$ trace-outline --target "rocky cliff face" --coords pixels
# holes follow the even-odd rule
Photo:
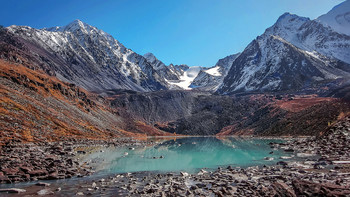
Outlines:
[[[126,93],[120,94],[113,100],[111,105],[117,109],[122,109],[121,117],[131,117],[135,120],[144,122],[166,132],[179,134],[192,135],[315,135],[322,131],[328,127],[328,122],[336,120],[342,112],[347,113],[350,107],[346,102],[333,98],[319,98],[314,95],[305,96],[291,95],[254,94],[250,95],[225,96],[215,95],[207,92],[189,91],[159,91],[161,92],[137,93]]]
[[[175,65],[171,64],[167,66],[161,61],[156,58],[152,53],[146,53],[144,56],[156,71],[161,78],[165,80],[168,89],[172,89],[174,90],[178,89],[182,89],[182,87],[176,84],[181,81],[181,78],[189,68],[189,66],[185,65]]]
[[[163,62],[159,60],[151,53],[146,53],[144,56],[147,60],[153,67],[158,73],[161,77],[167,80],[179,80],[180,76],[189,68],[187,65],[177,66],[179,65],[172,65],[166,66]]]

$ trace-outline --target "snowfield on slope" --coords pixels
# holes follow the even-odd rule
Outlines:
[[[222,76],[222,75],[219,70],[220,68],[221,67],[218,66],[214,67],[204,71],[205,72],[213,76]]]
[[[193,66],[184,72],[184,73],[180,78],[178,81],[168,81],[169,84],[176,85],[186,90],[191,90],[192,88],[190,86],[193,81],[197,76],[199,72],[200,72],[202,68],[199,66]]]

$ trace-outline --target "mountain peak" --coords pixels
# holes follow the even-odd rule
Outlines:
[[[78,19],[75,20],[67,25],[62,27],[62,31],[69,31],[73,32],[79,29],[84,30],[95,28],[91,26],[86,23],[85,23]]]
[[[290,16],[296,16],[296,15],[289,12],[286,12],[279,17],[280,18],[282,18]]]
[[[143,56],[148,60],[152,62],[156,60],[157,59],[153,53],[149,52],[143,55]]]
[[[78,19],[76,19],[67,25],[59,27],[60,26],[48,28],[44,29],[48,31],[63,32],[77,32],[75,31],[80,30],[86,32],[87,32],[93,29],[94,29],[98,30],[96,28],[86,23],[85,23]]]
[[[267,29],[263,35],[267,35],[266,39],[267,38],[269,38],[269,35],[277,35],[288,41],[294,40],[296,34],[301,26],[307,22],[311,20],[310,19],[305,17],[301,17],[297,15],[287,12],[285,13],[279,17],[275,24]]]
[[[276,23],[279,24],[284,23],[288,22],[286,23],[295,22],[293,21],[298,22],[305,22],[309,20],[310,20],[310,19],[306,17],[302,17],[295,14],[292,14],[288,12],[285,12],[285,13],[281,15],[278,19]]]
[[[66,27],[71,26],[79,26],[80,27],[89,26],[89,25],[85,23],[78,19],[77,19],[73,21],[67,25],[66,26]]]
[[[144,54],[143,57],[146,58],[147,61],[151,63],[155,64],[158,60],[153,53],[147,52],[149,53]]]

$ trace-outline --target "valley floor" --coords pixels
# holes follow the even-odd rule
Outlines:
[[[284,143],[269,143],[272,148],[281,149],[287,152],[292,152],[302,160],[289,160],[281,161],[273,166],[234,168],[230,166],[226,168],[219,168],[213,172],[202,170],[196,174],[190,174],[185,172],[177,173],[149,173],[145,172],[117,174],[113,176],[90,179],[61,185],[30,182],[21,189],[1,189],[5,195],[13,196],[5,192],[18,192],[13,195],[31,195],[50,194],[56,196],[82,195],[103,196],[119,195],[124,196],[350,196],[350,118],[339,122],[320,137],[314,138],[295,139]],[[19,160],[32,161],[32,169],[40,168],[34,158],[28,159],[25,156],[28,152],[18,150],[29,150],[30,155],[41,154],[39,150],[28,147],[19,149],[14,144],[2,149],[1,158],[2,169],[1,176],[2,183],[11,180],[19,180],[18,177],[26,177],[28,173],[32,180],[53,178],[54,172],[49,175],[36,176],[32,170],[25,174],[25,169]],[[52,150],[41,164],[45,164],[55,157],[65,158],[65,165],[70,163],[69,158],[76,152],[83,153],[76,149],[72,153],[73,144],[68,142],[63,144],[43,144],[40,149]],[[80,173],[84,164],[74,165],[75,169],[66,169],[67,178],[76,175],[80,176],[85,175]],[[141,142],[126,140],[120,140],[108,143],[111,145],[146,145]],[[23,167],[13,168],[23,172],[23,176],[15,175],[14,171],[4,170],[4,166],[9,166],[17,163]],[[56,166],[58,172],[63,172],[60,166]],[[86,141],[85,146],[91,145],[91,141]],[[47,165],[45,169],[51,169]]]

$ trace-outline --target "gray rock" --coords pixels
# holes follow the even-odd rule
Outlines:
[[[13,188],[7,188],[5,189],[0,189],[0,192],[15,193],[23,193],[27,191],[25,189]]]
[[[52,192],[51,189],[43,189],[37,192],[38,195],[49,195],[54,194],[53,190]]]
[[[34,185],[39,186],[46,186],[44,187],[49,186],[51,185],[51,184],[43,182],[39,182]]]

